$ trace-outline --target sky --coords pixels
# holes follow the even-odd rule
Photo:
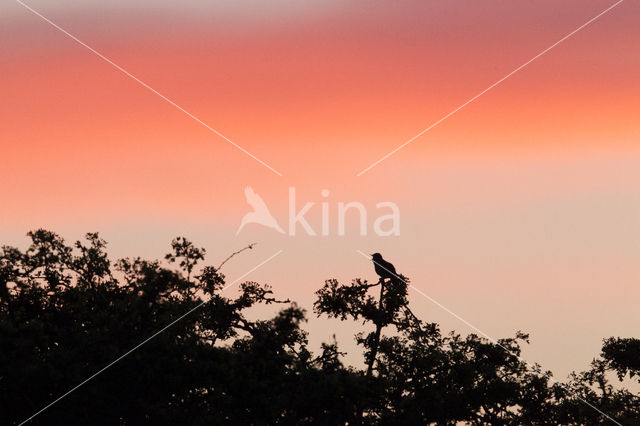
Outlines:
[[[532,334],[523,356],[564,378],[570,371],[585,369],[607,336],[638,336],[640,225],[640,26],[640,3],[626,0],[359,177],[359,172],[492,85],[615,3],[609,0],[552,0],[357,1],[117,1],[27,0],[23,2],[140,80],[136,81],[14,0],[0,4],[0,149],[0,243],[25,247],[27,230],[45,227],[72,241],[97,230],[109,242],[111,255],[162,258],[174,236],[183,235],[206,249],[213,265],[250,242],[259,244],[224,266],[231,282],[279,250],[283,252],[246,278],[271,284],[277,295],[291,298],[309,310],[313,346],[335,334],[353,355],[350,339],[360,326],[315,318],[311,310],[315,292],[327,278],[376,280],[371,263],[356,251],[379,252],[419,289],[491,337],[510,337],[519,329]],[[289,187],[295,187],[297,207],[314,202],[306,219],[320,233],[322,201],[329,207],[330,236],[307,236],[299,226],[295,235],[283,235],[254,223],[235,236],[242,217],[250,210],[243,193],[249,185],[264,199],[276,219],[287,228]],[[410,294],[412,310],[426,320],[440,323],[444,331],[473,332],[467,325],[416,292]],[[357,201],[366,206],[368,236],[359,236],[357,217],[348,216],[346,236],[337,235],[337,203]],[[383,237],[372,234],[373,221],[385,212],[376,203],[393,201],[400,209],[400,235]],[[248,152],[250,156],[206,127],[203,122]],[[282,176],[252,158],[259,158]]]

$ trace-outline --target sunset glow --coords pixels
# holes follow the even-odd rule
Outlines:
[[[373,269],[355,250],[383,252],[413,284],[492,336],[527,330],[534,336],[524,355],[562,377],[578,366],[587,365],[600,346],[603,336],[637,334],[638,262],[640,235],[640,2],[624,2],[360,177],[355,175],[616,2],[609,0],[532,1],[274,2],[182,2],[87,2],[32,0],[25,3],[282,174],[276,174],[13,0],[0,5],[0,133],[3,166],[0,170],[0,234],[3,244],[26,245],[26,231],[44,226],[71,241],[96,230],[110,243],[112,256],[163,257],[173,236],[184,235],[209,250],[208,260],[216,264],[229,253],[251,242],[259,242],[256,251],[229,264],[226,274],[231,280],[280,248],[284,253],[250,279],[271,284],[280,296],[293,298],[310,311],[315,291],[327,279],[373,278]],[[287,236],[253,225],[234,235],[248,208],[243,191],[249,185],[263,197],[278,220],[287,223],[289,187],[296,187],[300,202],[316,202],[308,220],[320,228],[321,191],[327,188],[332,210],[338,202],[359,201],[374,213],[377,202],[394,201],[402,211],[399,237],[358,236],[356,221],[349,223],[346,236]],[[414,293],[415,311],[447,330],[472,331],[446,312]],[[324,338],[350,338],[355,331],[311,318],[309,328]]]

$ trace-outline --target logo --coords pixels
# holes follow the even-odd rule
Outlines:
[[[236,236],[249,224],[258,224],[290,236],[295,236],[299,224],[309,237],[319,235],[305,217],[317,202],[306,202],[300,210],[296,210],[297,203],[295,187],[289,187],[288,208],[289,215],[288,222],[288,232],[284,231],[270,211],[265,202],[251,187],[246,187],[244,191],[247,203],[251,206],[252,210],[244,215],[237,231]],[[359,220],[359,232],[360,236],[366,236],[369,231],[368,212],[364,204],[356,201],[346,202],[340,202],[333,208],[327,199],[330,194],[329,190],[323,189],[320,195],[325,199],[320,203],[321,209],[321,216],[320,235],[329,236],[332,230],[330,218],[332,210],[337,213],[336,224],[333,229],[339,237],[346,234],[347,213],[352,212],[349,217],[353,218],[356,212]],[[372,229],[375,235],[382,236],[400,236],[400,210],[395,202],[386,201],[375,204],[378,215],[373,223]]]
[[[236,237],[246,224],[253,223],[259,224],[276,230],[280,233],[284,233],[277,221],[270,212],[263,199],[250,187],[246,187],[244,191],[247,203],[254,209],[243,217],[240,225],[236,233]]]

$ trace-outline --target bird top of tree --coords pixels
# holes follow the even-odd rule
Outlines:
[[[389,279],[393,282],[399,281],[400,279],[396,272],[394,265],[384,259],[380,253],[375,253],[371,255],[373,260],[375,271],[378,275],[382,281]]]

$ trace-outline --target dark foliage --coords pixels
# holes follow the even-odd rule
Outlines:
[[[308,350],[304,310],[288,300],[278,300],[269,286],[245,281],[236,292],[223,293],[225,278],[217,267],[198,267],[206,252],[182,237],[174,240],[166,260],[180,269],[168,269],[158,262],[134,258],[111,263],[105,251],[105,242],[96,234],[87,234],[86,241],[69,246],[56,234],[41,229],[30,233],[31,245],[26,251],[4,246],[0,252],[0,423],[17,425],[75,387],[82,385],[31,420],[32,425],[134,425],[143,424],[334,425],[493,424],[497,425],[614,424],[584,400],[624,424],[640,424],[640,399],[629,391],[615,388],[608,377],[612,371],[620,378],[637,378],[640,373],[640,340],[612,338],[605,341],[601,357],[594,360],[589,371],[573,374],[565,385],[554,383],[549,372],[542,372],[519,359],[522,344],[529,338],[524,333],[493,343],[477,335],[442,335],[437,324],[423,322],[410,311],[407,299],[407,279],[372,283],[357,279],[347,286],[329,279],[319,291],[314,308],[318,315],[361,322],[368,331],[357,334],[355,339],[363,349],[364,369],[345,366],[337,342],[325,343],[317,355]],[[281,304],[281,311],[272,319],[248,320],[247,310],[259,304]]]

